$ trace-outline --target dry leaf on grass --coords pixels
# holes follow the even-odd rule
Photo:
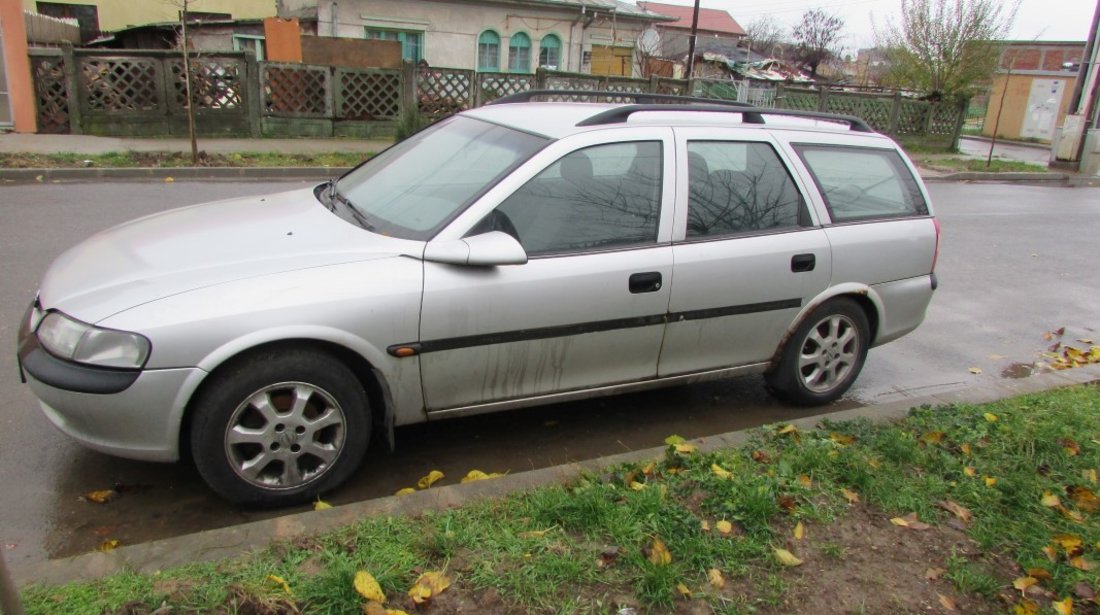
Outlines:
[[[715,568],[708,569],[708,581],[711,586],[716,589],[722,589],[725,584],[725,580],[721,572]]]
[[[799,521],[793,530],[793,536],[795,540],[802,540],[804,537],[805,531],[803,523]]]
[[[945,500],[937,503],[938,507],[951,513],[963,522],[968,523],[972,520],[972,514],[970,510],[951,500]]]
[[[118,494],[117,492],[111,489],[99,490],[88,492],[82,496],[84,500],[94,503],[103,504],[113,500]]]
[[[368,571],[358,570],[355,575],[353,582],[354,589],[366,600],[382,603],[386,600],[385,594],[383,593],[377,580]]]
[[[648,550],[647,559],[656,566],[664,566],[671,563],[672,557],[665,543],[658,537],[654,536]]]
[[[798,558],[788,550],[780,548],[774,548],[773,551],[776,559],[781,565],[789,567],[796,567],[803,564],[803,560]]]
[[[431,600],[449,587],[451,583],[450,579],[441,572],[435,571],[422,573],[408,593],[415,603],[419,605]]]
[[[1073,601],[1071,597],[1067,597],[1063,600],[1054,602],[1051,605],[1055,612],[1061,615],[1071,615],[1073,611]]]
[[[845,499],[851,504],[857,504],[860,500],[859,494],[855,492],[846,488],[842,488],[841,492]]]

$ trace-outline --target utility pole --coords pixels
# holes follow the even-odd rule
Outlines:
[[[689,43],[689,55],[687,67],[687,74],[685,78],[690,80],[693,75],[697,36],[700,6],[700,0],[695,0],[694,7],[692,25]]]
[[[1074,91],[1074,98],[1071,102],[1071,109],[1077,108],[1082,114],[1083,118],[1082,131],[1076,157],[1079,171],[1084,171],[1086,166],[1084,156],[1086,143],[1090,129],[1096,128],[1097,122],[1095,115],[1100,107],[1097,100],[1100,96],[1100,90],[1097,85],[1100,68],[1097,64],[1100,54],[1097,49],[1100,43],[1097,39],[1100,34],[1100,0],[1097,0],[1097,5],[1095,9],[1085,53]]]

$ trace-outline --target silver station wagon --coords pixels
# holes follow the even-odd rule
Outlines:
[[[823,404],[839,398],[857,377],[870,347],[890,342],[919,326],[934,291],[939,229],[926,192],[913,166],[896,144],[855,118],[638,95],[634,104],[534,102],[543,92],[520,95],[437,122],[331,183],[274,195],[234,199],[156,214],[101,232],[63,254],[51,265],[19,329],[20,368],[50,421],[86,446],[117,456],[169,462],[189,456],[214,491],[235,502],[274,506],[306,501],[342,483],[357,469],[370,442],[393,447],[395,426],[741,374],[762,373],[774,394],[795,404]]]

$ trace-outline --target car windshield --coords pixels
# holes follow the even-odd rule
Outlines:
[[[467,117],[454,117],[443,121],[393,146],[340,179],[335,186],[335,193],[357,212],[355,218],[372,231],[391,236],[416,240],[428,240],[467,206],[546,144],[548,139]]]

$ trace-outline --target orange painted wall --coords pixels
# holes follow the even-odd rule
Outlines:
[[[31,77],[22,4],[21,0],[0,0],[0,25],[3,29],[3,55],[6,67],[9,95],[14,127],[17,132],[32,133],[36,131],[36,122],[33,87]]]

